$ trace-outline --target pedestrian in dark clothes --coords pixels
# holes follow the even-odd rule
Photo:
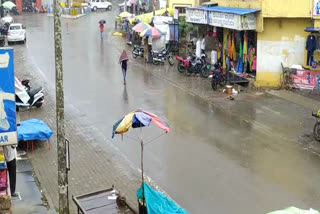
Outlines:
[[[127,70],[128,58],[129,60],[127,52],[124,49],[120,57],[119,61],[121,65],[122,73],[123,75],[124,85],[126,85],[126,74]]]

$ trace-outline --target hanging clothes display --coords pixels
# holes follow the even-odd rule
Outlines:
[[[246,30],[244,37],[243,52],[243,62],[246,62],[248,50],[248,34]]]
[[[231,34],[229,34],[228,37],[228,42],[227,46],[228,56],[230,60],[231,58],[232,54],[231,51],[232,53],[231,48],[231,44],[232,42],[231,41],[232,37],[231,39]]]
[[[251,72],[252,70],[253,58],[255,54],[255,49],[251,47],[250,47],[248,59],[250,67],[249,65],[249,68]]]
[[[233,32],[232,39],[231,51],[232,53],[232,58],[231,58],[233,61],[236,60],[236,53],[235,38],[235,32]]]
[[[316,39],[314,35],[312,34],[310,34],[307,38],[306,46],[307,54],[307,62],[306,64],[311,66],[311,64],[313,60],[313,53],[316,49]]]
[[[213,33],[212,35],[215,39],[217,36],[217,28],[215,27],[213,27]]]

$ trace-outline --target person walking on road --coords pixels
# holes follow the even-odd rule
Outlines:
[[[128,60],[129,60],[127,52],[124,49],[120,57],[119,62],[121,65],[122,73],[123,75],[124,85],[126,85],[126,80],[127,64]]]
[[[101,22],[99,25],[100,32],[101,40],[103,40],[103,38],[104,26]]]

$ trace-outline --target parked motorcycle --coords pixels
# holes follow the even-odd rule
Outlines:
[[[15,87],[16,103],[16,107],[18,112],[21,107],[30,108],[34,106],[38,108],[40,108],[42,105],[44,101],[44,96],[43,91],[45,90],[41,87],[33,90],[31,90],[30,86],[30,82],[29,80],[25,80],[21,81],[17,78],[15,76]]]
[[[193,72],[194,74],[201,73],[202,77],[206,77],[202,75],[206,73],[205,72],[201,72],[206,69],[207,65],[204,59],[205,57],[205,55],[201,56],[204,58],[198,58],[193,54],[194,55],[190,55],[185,59],[179,56],[176,57],[176,58],[179,62],[177,66],[178,71],[181,73],[186,73],[186,75],[190,76]]]
[[[144,57],[144,47],[142,46],[134,45],[134,47],[132,53],[133,57],[136,58],[137,56]]]
[[[320,109],[317,113],[313,113],[312,111],[312,116],[314,116],[317,120],[314,126],[313,130],[314,138],[318,141],[320,141]]]
[[[168,60],[169,63],[172,67],[174,64],[174,60],[171,53],[166,49],[164,49],[160,51],[153,50],[151,51],[153,64],[157,65],[161,63],[164,63],[165,60]]]
[[[218,62],[214,65],[214,70],[212,75],[209,76],[209,78],[212,78],[211,83],[212,88],[215,92],[216,89],[217,91],[218,85],[223,86],[225,85],[226,81],[225,75],[222,73],[222,69],[221,64],[222,63]]]

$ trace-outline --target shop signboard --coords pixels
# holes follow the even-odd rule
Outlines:
[[[293,88],[305,89],[316,90],[320,91],[320,71],[308,70],[297,70],[296,72],[292,72],[290,75],[291,85]]]
[[[208,24],[208,12],[204,10],[200,9],[190,8],[186,8],[186,21],[191,23],[202,24]]]
[[[17,144],[17,136],[16,115],[15,95],[14,78],[14,69],[13,52],[13,48],[1,48],[0,51],[0,146]]]
[[[216,12],[209,11],[209,25],[226,28],[238,30],[255,30],[256,28],[256,18],[255,14],[251,13],[252,14],[240,15],[228,13]]]

